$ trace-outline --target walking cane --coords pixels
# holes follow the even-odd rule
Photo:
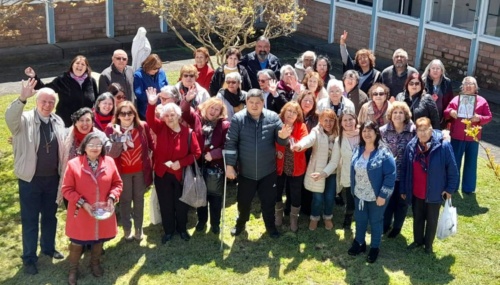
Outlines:
[[[226,153],[226,150],[222,150],[223,159],[224,167],[224,183],[223,202],[222,215],[221,228],[220,235],[221,243],[220,248],[221,252],[223,250],[224,242],[223,243],[224,235],[225,215],[226,192],[227,188],[227,184],[226,167],[226,161],[225,157]]]

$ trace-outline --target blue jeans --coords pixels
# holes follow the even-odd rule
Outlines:
[[[28,264],[37,262],[37,254],[39,227],[39,222],[41,230],[40,243],[42,253],[51,254],[55,251],[55,239],[57,223],[56,213],[58,205],[56,203],[59,180],[59,175],[44,177],[34,176],[31,182],[18,179],[21,214],[22,231],[23,249],[23,253],[22,257],[24,264]]]
[[[367,230],[368,224],[370,224],[371,230],[371,248],[380,248],[381,239],[383,232],[383,225],[384,215],[385,209],[389,201],[387,199],[383,206],[377,206],[375,201],[371,202],[364,201],[364,206],[361,210],[359,206],[361,200],[354,195],[355,205],[355,210],[354,215],[356,223],[356,227],[355,240],[361,244],[365,243],[365,238]]]
[[[319,219],[320,215],[323,214],[324,218],[331,218],[333,214],[334,201],[336,194],[336,174],[332,174],[326,178],[325,184],[325,188],[323,193],[319,193],[313,192],[312,195],[311,214],[311,218]]]
[[[462,160],[465,154],[464,163],[462,176],[462,192],[467,193],[471,193],[475,192],[476,187],[477,173],[477,162],[479,143],[474,141],[466,141],[451,139],[451,145],[452,145],[458,170],[460,175]]]

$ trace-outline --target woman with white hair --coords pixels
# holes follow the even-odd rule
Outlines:
[[[225,81],[227,85],[227,88],[222,89],[217,93],[216,97],[222,100],[226,106],[227,112],[227,118],[230,122],[234,114],[243,109],[244,109],[247,91],[241,90],[241,84],[242,76],[237,72],[233,72],[225,75]]]
[[[446,72],[445,67],[441,60],[437,59],[433,59],[427,66],[424,71],[422,75],[422,79],[425,83],[425,89],[430,95],[431,93],[433,99],[436,103],[439,115],[439,118],[441,118],[441,129],[446,128],[446,120],[444,119],[443,112],[453,98],[454,96],[452,84],[450,79],[446,76]]]
[[[332,109],[339,118],[344,110],[348,109],[355,113],[355,108],[353,102],[349,99],[343,96],[344,90],[343,82],[339,80],[335,79],[331,79],[328,84],[327,89],[328,97],[320,100],[319,99],[317,109],[319,113],[327,109]]]
[[[449,120],[451,124],[450,129],[451,143],[458,168],[460,172],[463,157],[465,156],[462,180],[462,192],[469,195],[475,193],[477,176],[477,160],[479,143],[472,137],[465,134],[466,125],[462,122],[463,118],[459,117],[458,111],[459,105],[459,100],[462,95],[454,97],[444,111],[445,118]],[[474,112],[469,120],[472,122],[471,127],[487,125],[492,119],[492,114],[490,108],[486,99],[478,94],[478,87],[476,79],[471,76],[467,76],[462,80],[461,94],[475,97],[475,101]],[[482,128],[480,128],[477,136],[477,140],[481,140]]]
[[[292,66],[287,64],[281,67],[280,72],[280,80],[277,85],[277,89],[282,91],[282,93],[288,101],[290,101],[297,98],[300,92],[301,85],[298,81],[297,73]]]
[[[165,86],[160,89],[160,93],[158,95],[160,102],[161,103],[156,106],[155,114],[158,119],[160,116],[161,111],[163,107],[164,106],[169,103],[174,103],[178,105],[180,104],[180,94],[178,90],[175,86],[171,85],[166,85],[168,86]],[[156,92],[156,88],[151,91]],[[147,92],[152,92],[149,90],[147,90]]]
[[[148,103],[146,114],[146,121],[157,137],[157,145],[162,147],[155,148],[153,152],[154,162],[154,182],[159,202],[162,223],[165,234],[162,238],[163,244],[171,240],[175,232],[178,232],[183,240],[187,241],[191,238],[187,232],[187,221],[188,205],[179,200],[182,193],[182,187],[181,183],[182,179],[183,169],[193,163],[194,159],[198,159],[202,153],[195,134],[187,127],[180,124],[181,110],[179,106],[174,103],[167,103],[161,110],[159,119],[155,117],[155,110],[159,95],[154,92],[148,92]]]
[[[298,81],[300,82],[304,79],[305,75],[313,71],[314,71],[314,64],[316,60],[317,57],[315,52],[311,51],[306,51],[300,56],[294,66],[297,74]]]

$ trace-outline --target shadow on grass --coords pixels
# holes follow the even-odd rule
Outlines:
[[[453,204],[457,209],[458,215],[462,216],[471,217],[486,214],[490,209],[486,207],[481,207],[478,202],[475,193],[471,194],[456,193],[452,198]]]

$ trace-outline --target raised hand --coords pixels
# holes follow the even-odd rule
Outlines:
[[[345,45],[348,35],[348,32],[344,30],[344,31],[340,38],[340,43],[341,45]]]
[[[33,68],[31,67],[27,67],[24,72],[25,72],[25,73],[28,77],[33,78],[37,75],[36,74]]]
[[[147,96],[148,100],[148,103],[151,105],[156,105],[158,101],[158,95],[156,91],[156,88],[152,87],[148,87],[146,91]]]
[[[191,102],[196,96],[197,94],[197,90],[195,84],[193,84],[189,89],[187,93],[186,94],[185,99],[187,102]]]
[[[34,96],[35,92],[35,89],[34,89],[38,81],[33,78],[31,78],[26,81],[22,80],[22,88],[21,93],[19,98],[21,101],[25,101],[29,98],[33,96]]]
[[[281,129],[282,130],[278,131],[278,135],[281,139],[285,139],[289,137],[291,135],[292,131],[292,126],[290,126],[283,124]]]
[[[269,81],[269,85],[268,90],[271,94],[275,94],[277,89],[277,81],[273,79],[270,79]]]

